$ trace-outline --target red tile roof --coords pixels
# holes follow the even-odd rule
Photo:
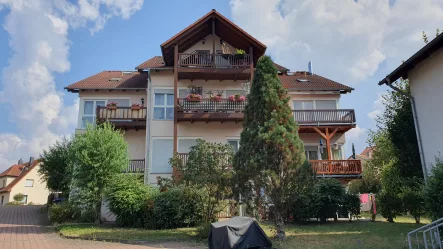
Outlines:
[[[162,56],[155,56],[146,61],[136,67],[137,70],[141,70],[151,68],[158,68],[165,67],[165,64]]]
[[[23,171],[22,169],[20,172],[13,181],[9,183],[6,187],[2,188],[0,188],[0,193],[5,192],[10,192],[15,185],[22,179],[34,168],[40,163],[40,159],[36,159],[29,167],[29,163],[22,164],[20,165],[15,165],[11,167],[18,166],[22,166]]]
[[[99,73],[65,87],[66,90],[72,91],[82,89],[147,89],[147,74],[142,72],[126,71],[104,71]]]
[[[317,74],[311,75],[307,72],[297,72],[292,75],[278,75],[283,85],[286,89],[298,91],[335,91],[350,92],[354,89],[350,87],[318,75]]]
[[[274,65],[279,72],[284,73],[288,72],[289,70],[289,69],[278,64],[274,62]]]
[[[22,170],[25,165],[23,164],[19,165],[14,165],[9,168],[3,172],[1,174],[0,172],[0,177],[7,176],[16,177],[20,174]]]

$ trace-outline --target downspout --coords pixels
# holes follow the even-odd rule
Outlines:
[[[427,171],[426,164],[423,152],[423,148],[421,136],[418,119],[417,118],[417,113],[416,109],[415,100],[412,95],[409,94],[398,88],[393,85],[392,84],[389,78],[386,78],[387,82],[387,84],[386,85],[395,91],[409,98],[411,103],[413,115],[414,124],[415,126],[416,134],[418,145],[422,169],[424,177],[425,185],[427,182],[428,175]]]
[[[151,80],[150,69],[148,69],[148,74],[147,85],[148,83],[147,92],[147,102],[146,100],[147,106],[147,112],[146,133],[146,137],[145,141],[146,145],[145,156],[146,160],[145,161],[145,169],[144,180],[144,184],[149,184],[149,178],[150,158],[150,137],[151,117],[151,88],[152,84]]]

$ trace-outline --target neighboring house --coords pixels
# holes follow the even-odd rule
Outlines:
[[[5,205],[9,202],[14,201],[13,196],[21,192],[25,197],[22,204],[28,204],[32,202],[34,204],[46,204],[49,193],[45,183],[41,179],[40,175],[38,173],[38,169],[40,164],[39,160],[34,160],[32,157],[28,163],[22,163],[20,159],[18,164],[12,166],[0,174],[0,205]]]
[[[186,160],[191,147],[196,144],[198,137],[210,142],[230,143],[236,151],[239,146],[245,102],[231,102],[228,97],[238,94],[244,95],[248,90],[248,83],[252,81],[255,66],[259,58],[265,53],[267,47],[213,9],[207,14],[188,27],[172,37],[161,45],[162,56],[154,56],[136,67],[136,71],[104,71],[65,87],[68,91],[79,94],[80,102],[77,131],[81,132],[88,123],[99,123],[108,120],[124,132],[124,136],[129,145],[130,160],[128,172],[141,171],[145,176],[145,183],[157,184],[157,177],[170,177],[177,173],[168,162],[174,152],[178,152],[182,159]],[[299,134],[304,143],[307,157],[319,176],[334,177],[348,180],[359,177],[361,173],[361,160],[345,160],[344,155],[345,133],[356,126],[355,113],[353,109],[340,109],[340,99],[342,95],[351,92],[352,88],[305,70],[292,73],[285,67],[275,64],[279,72],[279,78],[291,97],[289,104],[293,110],[293,115],[299,126]],[[187,100],[189,84],[196,86],[196,91],[204,97],[200,103]],[[247,52],[242,56],[234,55],[238,48]],[[117,102],[117,109],[105,107],[112,102]],[[144,104],[140,109],[131,107],[133,103]],[[222,97],[217,101],[211,100],[218,92]]]
[[[373,154],[376,147],[374,146],[368,146],[359,154],[355,155],[355,159],[360,160],[361,160],[363,164],[364,162],[369,160],[372,159]],[[351,156],[347,159],[352,159],[352,156]]]
[[[401,78],[409,80],[411,95],[411,102],[413,106],[413,112],[422,166],[425,177],[430,174],[431,167],[435,164],[435,159],[439,154],[443,152],[443,132],[441,128],[443,121],[442,109],[443,103],[443,36],[439,35],[398,67],[379,82],[379,86],[385,84],[392,87],[391,84]]]

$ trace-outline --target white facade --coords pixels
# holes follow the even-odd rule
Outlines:
[[[427,174],[430,174],[430,169],[435,163],[435,157],[442,153],[443,153],[443,129],[442,131],[443,117],[443,49],[441,48],[421,62],[408,72],[410,86],[412,95],[415,100],[415,104],[419,128],[421,136],[424,159],[427,170]]]

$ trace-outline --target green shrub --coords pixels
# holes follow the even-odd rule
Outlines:
[[[363,192],[361,192],[362,186],[362,180],[360,179],[355,179],[349,182],[347,187],[348,189],[348,193],[353,194],[359,194]]]
[[[318,198],[319,204],[319,209],[316,217],[320,218],[321,222],[326,222],[327,218],[336,217],[340,203],[342,203],[343,198],[345,193],[343,188],[340,182],[336,179],[330,178],[325,179],[320,179],[315,185],[314,189],[314,193],[315,198]]]
[[[202,239],[208,239],[209,233],[211,229],[211,223],[205,222],[204,223],[198,226],[197,227],[197,238]]]
[[[86,208],[86,209],[81,211],[79,216],[76,221],[77,221],[81,223],[91,223],[95,221],[96,213],[94,209],[90,208]]]
[[[21,193],[18,193],[13,196],[14,201],[18,202],[22,202],[24,200],[25,196],[25,195]]]
[[[398,194],[394,192],[390,192],[388,191],[382,190],[380,194],[377,195],[378,199],[378,205],[380,212],[384,218],[385,218],[390,222],[394,222],[393,219],[397,216],[403,213],[403,204],[401,199]]]
[[[342,205],[345,211],[350,214],[350,220],[351,220],[353,216],[356,216],[360,214],[360,209],[361,205],[360,201],[360,197],[357,195],[349,193],[346,193],[344,196],[343,200]]]
[[[22,205],[22,203],[17,201],[14,201],[6,203],[6,205]]]
[[[202,222],[202,208],[199,204],[198,195],[191,189],[183,187],[175,187],[160,193],[154,197],[152,202],[148,203],[149,210],[146,212],[145,219],[145,228],[162,229],[169,229],[193,226]]]
[[[436,157],[436,163],[432,170],[426,186],[425,187],[424,195],[425,199],[426,207],[430,215],[433,220],[443,217],[443,157]]]
[[[117,216],[116,222],[121,226],[130,227],[143,227],[145,222],[144,220],[148,207],[147,202],[155,196],[158,191],[142,182],[133,175],[129,174],[120,174],[111,180],[107,187],[106,194],[109,210]]]
[[[416,187],[412,186],[405,186],[400,194],[400,197],[402,200],[405,211],[409,212],[414,218],[417,224],[419,224],[421,216],[425,214],[425,200],[423,190],[421,187],[422,186]]]
[[[62,202],[62,203],[50,206],[48,210],[48,215],[51,222],[59,224],[64,223],[68,221],[75,221],[79,217],[81,212],[79,208],[74,207],[71,203],[67,202]]]

